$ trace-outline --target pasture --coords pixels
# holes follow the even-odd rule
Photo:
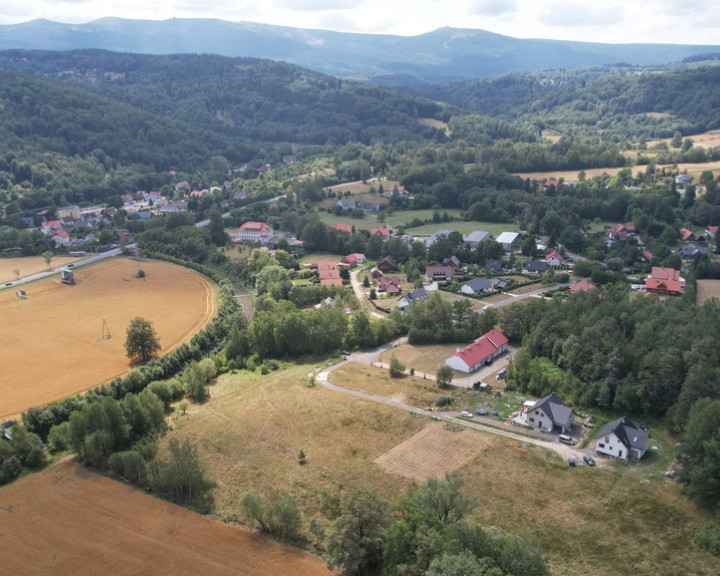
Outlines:
[[[116,257],[94,265],[75,269],[76,286],[62,284],[57,275],[25,285],[27,299],[17,298],[14,288],[0,291],[0,317],[4,326],[0,336],[0,348],[3,352],[3,370],[0,379],[0,418],[12,417],[33,406],[38,406],[88,389],[124,373],[131,367],[124,346],[127,328],[132,317],[141,316],[152,321],[160,341],[162,355],[191,339],[216,313],[216,299],[213,286],[206,278],[188,269],[162,262],[146,262],[142,265],[147,277],[136,279],[137,263],[131,259]],[[103,340],[104,328],[103,321],[107,322],[111,337]]]
[[[179,507],[121,483],[89,471],[71,460],[0,489],[0,513],[3,569],[8,573],[30,576],[51,574],[118,575],[160,574],[218,576],[274,576],[278,574],[290,574],[302,576],[331,576],[330,572],[319,558],[252,533],[236,525],[226,524]]]
[[[683,496],[681,487],[663,476],[668,458],[672,458],[672,442],[659,448],[670,453],[654,456],[637,467],[608,461],[606,466],[569,468],[555,453],[512,440],[468,429],[456,432],[430,419],[410,416],[409,412],[309,384],[309,376],[321,364],[296,364],[265,376],[246,372],[222,375],[211,388],[211,400],[205,405],[192,407],[186,416],[175,416],[168,437],[193,438],[217,485],[215,494],[219,518],[236,520],[242,493],[252,489],[271,497],[295,496],[304,512],[305,523],[315,517],[324,522],[336,513],[340,495],[346,490],[371,488],[390,501],[405,496],[408,487],[429,473],[438,476],[451,469],[460,469],[466,481],[466,490],[478,497],[480,504],[469,519],[486,527],[495,526],[512,531],[531,529],[540,540],[554,574],[566,576],[629,576],[684,573],[706,576],[720,574],[720,559],[696,547],[692,538],[698,529],[706,525],[719,526],[711,513],[693,505]],[[349,362],[329,375],[333,383],[421,406],[440,392],[418,378],[390,379],[386,371]],[[299,466],[296,456],[302,448],[308,463]]]

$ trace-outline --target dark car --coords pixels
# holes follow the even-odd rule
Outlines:
[[[595,462],[591,455],[584,455],[583,458],[584,462],[589,466],[593,467],[595,466]]]
[[[649,424],[645,422],[640,422],[639,421],[638,426],[639,429],[647,431],[649,428]]]
[[[569,459],[568,461],[568,465],[571,467],[575,467],[575,460],[573,459]]]
[[[478,415],[486,415],[488,414],[488,410],[484,408],[477,408],[474,412]]]

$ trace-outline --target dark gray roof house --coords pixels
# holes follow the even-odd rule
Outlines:
[[[638,429],[628,417],[622,417],[606,425],[599,433],[597,437],[597,447],[596,449],[598,453],[607,455],[625,460],[629,460],[630,458],[639,459],[645,454],[648,442],[648,432],[645,430]]]
[[[353,198],[344,198],[336,201],[336,206],[340,207],[344,210],[353,210],[358,206]]]
[[[477,295],[478,293],[488,291],[492,289],[491,283],[485,278],[474,278],[466,283],[460,288],[460,292],[464,294]]]
[[[554,392],[540,399],[533,405],[527,409],[526,416],[527,424],[535,428],[548,432],[559,431],[563,433],[570,431],[574,422],[574,415],[572,409],[564,404]]]
[[[503,261],[499,260],[490,259],[485,261],[485,271],[491,271],[502,272],[502,262]]]
[[[524,266],[523,270],[525,273],[536,274],[542,274],[547,272],[549,265],[547,262],[537,261],[528,261]]]
[[[429,298],[429,296],[424,288],[419,288],[408,293],[398,300],[397,306],[400,310],[404,311],[408,309],[413,305],[418,302],[423,301],[427,301]]]

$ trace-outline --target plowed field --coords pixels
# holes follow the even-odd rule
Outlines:
[[[204,277],[186,268],[162,262],[143,262],[146,278],[134,278],[138,266],[132,259],[114,258],[103,263],[75,269],[76,286],[63,285],[56,276],[23,286],[28,299],[19,299],[13,289],[0,292],[0,347],[3,363],[0,372],[0,419],[15,416],[30,407],[44,404],[90,388],[124,373],[131,367],[124,346],[127,328],[132,317],[140,316],[152,321],[164,353],[187,341],[215,315],[216,307],[213,285]],[[103,319],[107,322],[111,338],[103,339]]]
[[[29,576],[42,575],[109,575],[240,576],[331,576],[330,572],[317,557],[258,536],[239,527],[196,514],[84,469],[78,464],[69,461],[0,489],[0,554],[4,573]]]

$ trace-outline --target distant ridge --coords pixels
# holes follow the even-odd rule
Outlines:
[[[0,49],[67,50],[96,48],[114,51],[150,54],[207,53],[237,57],[255,57],[284,61],[330,75],[391,85],[427,84],[496,76],[504,73],[545,69],[623,63],[634,65],[662,65],[720,51],[720,45],[636,44],[604,44],[535,39],[518,39],[481,30],[443,27],[431,32],[415,36],[359,34],[286,27],[248,22],[233,22],[217,19],[133,20],[109,17],[82,24],[65,24],[42,19],[14,25],[0,25]]]

